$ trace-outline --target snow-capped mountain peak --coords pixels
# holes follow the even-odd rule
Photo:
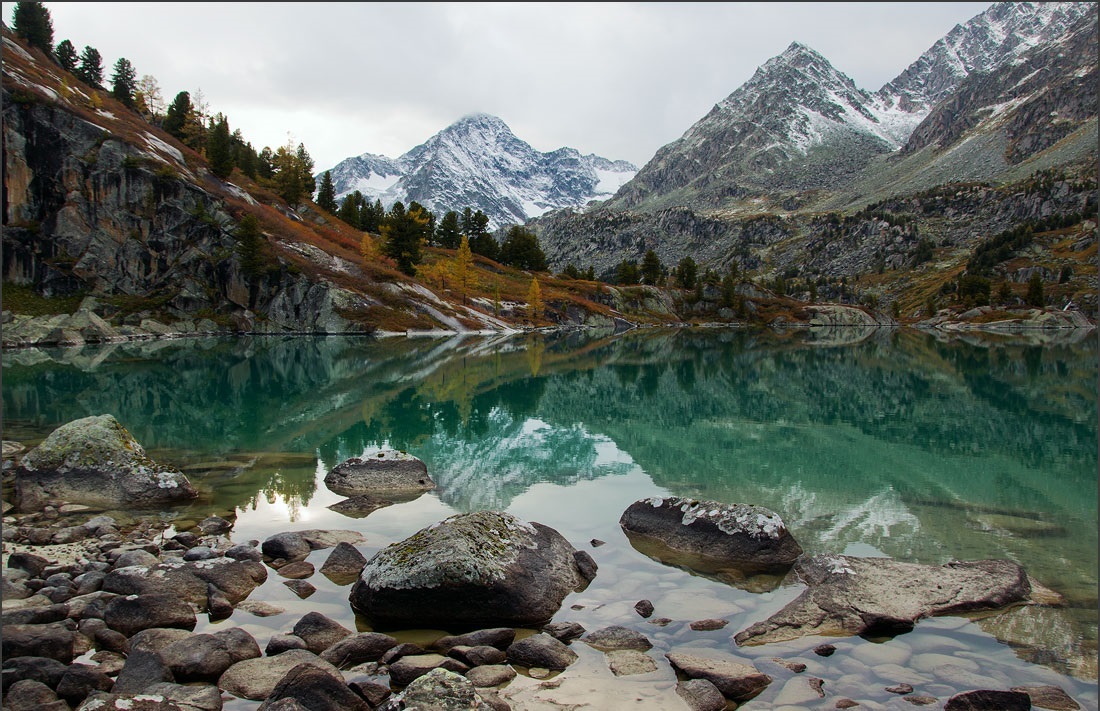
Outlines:
[[[397,201],[418,202],[439,216],[450,210],[461,212],[467,207],[482,211],[489,219],[490,228],[522,223],[551,209],[584,207],[590,201],[608,198],[637,172],[637,168],[626,161],[613,161],[594,155],[584,155],[569,147],[543,154],[516,136],[502,119],[488,114],[474,113],[463,117],[395,160],[369,154],[344,160],[330,171],[338,199],[357,189],[370,200],[379,199],[387,208]]]

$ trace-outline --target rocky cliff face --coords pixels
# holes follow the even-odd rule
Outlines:
[[[150,134],[142,136],[147,146],[144,150],[110,133],[95,123],[56,107],[33,101],[18,101],[4,88],[4,145],[5,185],[4,280],[34,286],[43,295],[87,294],[143,298],[158,302],[180,317],[202,313],[209,315],[262,314],[274,330],[357,332],[365,328],[336,314],[336,304],[355,300],[329,283],[312,282],[285,263],[257,278],[244,273],[235,236],[236,223],[223,201],[200,185],[204,177],[199,179],[180,153]]]

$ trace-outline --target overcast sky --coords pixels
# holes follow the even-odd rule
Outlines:
[[[347,157],[369,152],[396,158],[465,115],[479,111],[501,117],[518,137],[543,152],[565,147],[644,165],[660,147],[677,139],[714,106],[750,78],[757,68],[796,40],[818,51],[862,88],[874,91],[895,77],[943,35],[991,6],[984,2],[820,3],[178,3],[44,2],[52,17],[55,44],[68,38],[79,51],[88,44],[102,53],[105,83],[117,58],[126,57],[140,75],[155,76],[167,103],[181,90],[202,93],[212,112],[222,112],[256,149],[303,142],[321,172]],[[4,2],[3,18],[10,26],[14,3]]]

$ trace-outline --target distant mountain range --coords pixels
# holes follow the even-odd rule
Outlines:
[[[329,170],[338,200],[357,190],[370,201],[380,200],[387,210],[395,201],[420,203],[440,217],[449,210],[460,212],[465,208],[480,210],[488,217],[491,230],[507,224],[521,224],[552,209],[584,207],[589,201],[607,199],[636,174],[638,168],[627,161],[614,161],[566,147],[544,154],[515,136],[502,119],[486,114],[474,114],[462,118],[397,159],[368,153],[345,159]]]
[[[552,268],[595,266],[596,273],[610,277],[619,261],[640,258],[652,248],[666,266],[690,255],[703,266],[724,269],[736,264],[766,275],[781,272],[817,280],[821,274],[851,279],[867,273],[870,264],[905,264],[920,232],[939,245],[974,249],[978,241],[1021,221],[1046,219],[1058,205],[995,208],[989,200],[967,208],[953,220],[938,220],[915,227],[916,221],[939,217],[915,202],[905,208],[915,211],[905,239],[884,240],[869,216],[829,233],[814,217],[833,211],[849,215],[886,200],[912,198],[950,184],[1002,184],[1025,181],[1039,171],[1070,168],[1088,177],[1080,195],[1083,214],[1096,209],[1086,183],[1095,185],[1097,145],[1097,4],[1085,2],[1001,2],[954,29],[877,92],[864,91],[814,50],[797,42],[759,68],[755,74],[673,142],[661,148],[614,197],[584,209],[558,209],[527,223],[537,233]]]

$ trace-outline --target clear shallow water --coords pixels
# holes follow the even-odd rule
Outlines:
[[[730,330],[643,330],[611,338],[585,334],[433,339],[291,338],[173,341],[66,350],[9,351],[3,354],[4,437],[31,445],[63,422],[93,414],[114,413],[156,459],[178,465],[204,493],[202,501],[160,515],[175,531],[214,513],[235,519],[232,540],[263,539],[278,531],[311,528],[352,529],[366,535],[365,556],[453,513],[493,508],[551,526],[595,558],[601,570],[588,590],[569,596],[555,619],[578,621],[591,631],[613,623],[636,627],[652,639],[658,672],[616,679],[601,653],[574,642],[581,659],[548,691],[522,675],[506,690],[525,704],[544,697],[603,708],[679,708],[674,677],[662,655],[670,650],[730,653],[755,662],[777,680],[744,709],[826,704],[848,695],[866,708],[912,707],[883,688],[903,681],[940,700],[974,686],[1056,684],[1087,708],[1096,708],[1097,566],[1097,353],[1093,335],[1074,345],[944,342],[914,331],[884,331],[855,344],[822,345],[815,334],[755,334]],[[955,559],[1010,558],[1068,601],[1063,608],[1026,607],[980,620],[941,618],[922,621],[913,632],[890,640],[812,639],[737,649],[731,635],[780,609],[802,590],[796,583],[759,593],[651,559],[631,546],[617,522],[632,501],[654,495],[677,495],[762,505],[779,513],[808,554],[882,555],[934,565]],[[326,508],[344,498],[327,491],[322,478],[337,463],[386,445],[423,458],[439,488],[416,499],[352,519]],[[243,626],[262,643],[312,609],[364,630],[347,603],[349,589],[314,574],[316,593],[301,601],[274,571],[251,596],[285,608],[286,613],[261,619],[238,609],[230,619],[205,627]],[[632,605],[645,597],[672,623],[660,628],[637,616]],[[807,674],[825,679],[826,700],[798,700]],[[774,656],[805,662],[810,669],[797,676],[769,664]],[[687,623],[709,617],[728,619],[726,629],[692,632]],[[839,650],[826,660],[810,651],[827,640]],[[429,641],[440,632],[406,631],[401,636]],[[329,551],[316,551],[309,559],[319,568]]]

